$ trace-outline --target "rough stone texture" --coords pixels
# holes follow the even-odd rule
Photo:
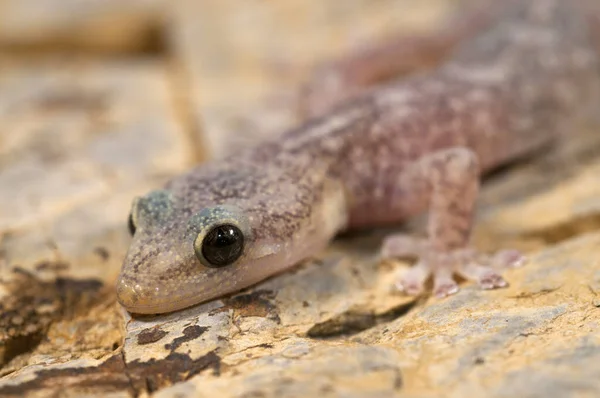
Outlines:
[[[123,321],[116,310],[113,285],[127,247],[128,234],[124,223],[133,197],[161,183],[165,176],[186,169],[192,162],[186,135],[173,111],[167,69],[162,61],[155,59],[115,60],[101,62],[73,56],[68,61],[55,57],[31,60],[4,58],[0,73],[0,192],[0,275],[2,282],[0,309],[0,351],[1,375],[21,369],[30,370],[51,364],[66,366],[72,361],[81,359],[84,363],[104,357],[120,347],[123,337]]]
[[[510,288],[485,293],[467,284],[458,295],[442,300],[426,297],[417,301],[389,291],[396,269],[409,264],[378,263],[376,253],[385,231],[371,231],[342,237],[315,259],[243,292],[173,314],[132,318],[116,304],[113,284],[129,240],[125,222],[133,196],[159,186],[166,178],[187,168],[206,151],[221,157],[237,145],[294,123],[294,89],[313,61],[353,46],[353,42],[389,32],[398,24],[407,31],[428,27],[447,9],[448,0],[411,0],[307,2],[241,2],[209,0],[200,2],[182,1],[169,8],[170,14],[150,14],[167,22],[168,53],[138,54],[148,36],[123,36],[128,54],[103,58],[80,54],[0,56],[0,396],[92,396],[229,397],[322,396],[427,397],[446,396],[539,397],[598,396],[600,389],[600,166],[600,135],[596,126],[572,132],[577,138],[507,167],[485,180],[474,241],[485,250],[513,246],[528,252],[529,264],[508,274]],[[17,0],[0,2],[0,46],[7,42],[5,20],[19,21],[20,32],[54,25],[39,37],[16,33],[10,49],[77,40],[83,33],[101,43],[104,29],[96,30],[85,23],[108,11],[114,2],[70,2],[48,14],[18,14],[35,2]],[[132,21],[143,21],[158,2],[128,2]],[[76,28],[69,22],[72,6],[85,11]],[[399,228],[422,232],[421,217]],[[62,53],[64,46],[58,44],[45,49]]]

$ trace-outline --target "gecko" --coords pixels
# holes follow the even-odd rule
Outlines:
[[[458,276],[487,289],[506,287],[505,270],[524,262],[524,254],[509,248],[486,254],[473,247],[471,236],[481,176],[495,168],[569,135],[576,122],[586,117],[599,102],[600,84],[600,37],[597,27],[599,12],[587,0],[505,0],[474,14],[469,23],[463,20],[432,40],[424,39],[406,51],[395,45],[396,51],[367,52],[347,62],[342,61],[315,80],[310,94],[318,105],[307,107],[307,118],[289,130],[223,158],[208,161],[168,181],[164,187],[134,199],[128,223],[133,237],[117,281],[117,300],[129,313],[154,314],[176,311],[241,290],[284,271],[323,250],[339,232],[394,225],[423,212],[428,214],[425,238],[397,233],[383,238],[380,257],[387,260],[411,255],[418,259],[410,269],[399,274],[395,287],[411,296],[423,295],[431,278],[433,294],[442,298],[459,291]],[[413,63],[412,71],[405,76],[380,82],[379,78]],[[418,71],[418,58],[437,61]]]

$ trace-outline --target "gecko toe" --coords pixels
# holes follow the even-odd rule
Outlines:
[[[491,289],[507,287],[509,285],[504,278],[500,275],[494,272],[490,271],[487,275],[483,275],[478,281],[479,286],[483,289],[489,290]]]
[[[395,285],[398,291],[400,291],[410,296],[417,296],[421,294],[423,290],[423,284],[418,283],[416,282],[400,280]]]
[[[527,259],[522,253],[517,250],[512,249],[500,250],[493,258],[493,263],[496,267],[507,268],[516,268],[521,267],[525,264]]]
[[[395,285],[398,290],[403,292],[408,295],[413,296],[419,295],[424,291],[425,283],[431,272],[429,264],[423,261],[418,261],[411,269],[399,276]]]
[[[447,282],[435,287],[434,290],[434,295],[438,298],[444,298],[454,294],[458,292],[459,290],[457,283],[453,282]]]
[[[508,284],[501,274],[494,269],[490,264],[490,260],[482,263],[478,263],[470,261],[459,265],[456,272],[467,279],[475,281],[481,288],[487,290],[509,286]]]

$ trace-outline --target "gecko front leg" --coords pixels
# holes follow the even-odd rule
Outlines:
[[[409,201],[408,205],[414,208],[419,207],[416,201],[424,201],[429,204],[428,239],[417,239],[402,235],[393,235],[386,238],[382,248],[382,258],[388,258],[410,256],[417,256],[419,260],[416,265],[399,279],[396,287],[411,295],[418,295],[423,291],[424,285],[429,276],[433,276],[434,294],[440,298],[458,292],[458,286],[454,278],[455,274],[477,282],[482,288],[489,289],[508,286],[499,272],[501,268],[521,265],[525,258],[515,250],[504,250],[494,255],[484,255],[469,246],[474,212],[479,186],[479,166],[477,155],[468,148],[457,147],[443,150],[424,156],[405,169],[399,180],[399,192],[404,192],[398,197]],[[406,194],[413,186],[415,191]]]

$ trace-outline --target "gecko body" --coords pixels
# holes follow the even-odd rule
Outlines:
[[[443,297],[459,290],[453,276],[458,274],[486,288],[505,287],[500,268],[522,262],[521,254],[507,249],[494,255],[482,255],[469,245],[473,214],[482,173],[549,143],[564,134],[598,102],[600,90],[598,46],[584,2],[561,0],[509,0],[473,33],[461,40],[445,61],[436,68],[369,89],[312,118],[293,130],[225,159],[211,161],[171,180],[165,187],[134,200],[130,222],[135,232],[116,287],[120,304],[133,313],[161,313],[177,310],[245,288],[288,268],[323,249],[339,231],[397,223],[429,209],[426,240],[396,234],[384,239],[382,257],[414,255],[420,259],[410,271],[399,278],[398,287],[409,294],[421,294],[426,278],[433,276],[435,294]]]

